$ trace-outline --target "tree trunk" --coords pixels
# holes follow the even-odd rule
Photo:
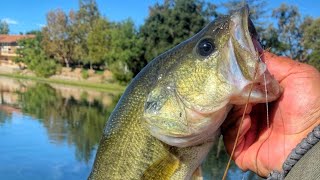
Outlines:
[[[67,58],[64,58],[65,63],[67,68],[71,67],[69,66],[69,62]]]
[[[2,105],[5,104],[3,92],[1,89],[1,103]]]

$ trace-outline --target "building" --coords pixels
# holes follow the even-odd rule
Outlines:
[[[14,59],[17,55],[16,53],[16,49],[19,48],[18,43],[19,40],[26,38],[35,38],[35,35],[6,35],[0,34],[0,64],[12,64]]]

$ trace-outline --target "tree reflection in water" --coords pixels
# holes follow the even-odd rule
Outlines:
[[[219,141],[216,142],[213,146],[213,147],[209,153],[209,154],[202,165],[203,174],[204,178],[205,179],[209,180],[222,179],[222,178],[230,156],[227,153],[224,148],[222,137],[220,137]],[[240,179],[251,180],[256,180],[263,179],[258,176],[254,173],[250,171],[246,172],[244,172],[237,167],[233,161],[232,160],[230,167],[228,171],[227,179],[237,179],[242,180]]]
[[[6,122],[11,120],[11,114],[9,114],[5,112],[0,110],[0,126],[4,124]]]
[[[113,103],[106,107],[102,103],[99,99],[96,99],[92,102],[88,102],[84,94],[79,102],[72,96],[67,98],[63,97],[61,93],[47,84],[37,84],[34,86],[30,87],[24,92],[18,92],[19,96],[19,105],[23,113],[34,117],[42,123],[46,129],[51,143],[62,144],[66,142],[71,145],[75,145],[76,149],[76,156],[78,160],[88,162],[92,155],[92,153],[98,144],[104,128],[106,121],[119,98],[119,95],[107,94],[112,96]]]

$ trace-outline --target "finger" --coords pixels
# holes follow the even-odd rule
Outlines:
[[[251,117],[248,115],[247,114],[244,118],[240,128],[239,138],[237,143],[237,147],[235,152],[234,154],[234,158],[238,157],[244,150],[248,144],[247,139],[247,135],[251,128]],[[251,142],[250,146],[252,144]],[[233,144],[234,146],[234,143]]]
[[[222,129],[228,129],[229,126],[235,126],[235,123],[239,123],[240,122],[236,122],[241,119],[243,115],[243,113],[248,114],[252,111],[252,105],[250,104],[249,103],[246,109],[245,106],[245,105],[238,106],[234,106],[230,112],[229,112],[227,117],[223,124],[222,125]],[[244,112],[245,111],[247,112]]]
[[[251,120],[249,115],[245,115],[245,116],[241,124],[241,119],[235,122],[234,126],[229,126],[228,129],[224,129],[223,137],[225,144],[226,149],[229,154],[230,154],[233,148],[237,136],[238,130],[239,132],[240,131],[239,135],[239,137],[236,149],[234,156],[234,158],[238,157],[238,156],[241,152],[244,144],[245,138],[244,138],[246,134],[249,130],[251,126]],[[240,123],[241,125],[240,129],[240,130],[239,130]]]
[[[243,116],[243,113],[247,114],[251,114],[250,113],[252,109],[252,105],[250,104],[248,104],[247,107],[244,105],[238,106],[234,106],[233,111],[232,109],[231,114],[236,116],[239,117]]]

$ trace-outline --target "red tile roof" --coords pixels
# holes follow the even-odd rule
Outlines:
[[[8,35],[0,34],[0,43],[10,43],[15,42],[22,39],[27,38],[35,38],[35,35]]]

